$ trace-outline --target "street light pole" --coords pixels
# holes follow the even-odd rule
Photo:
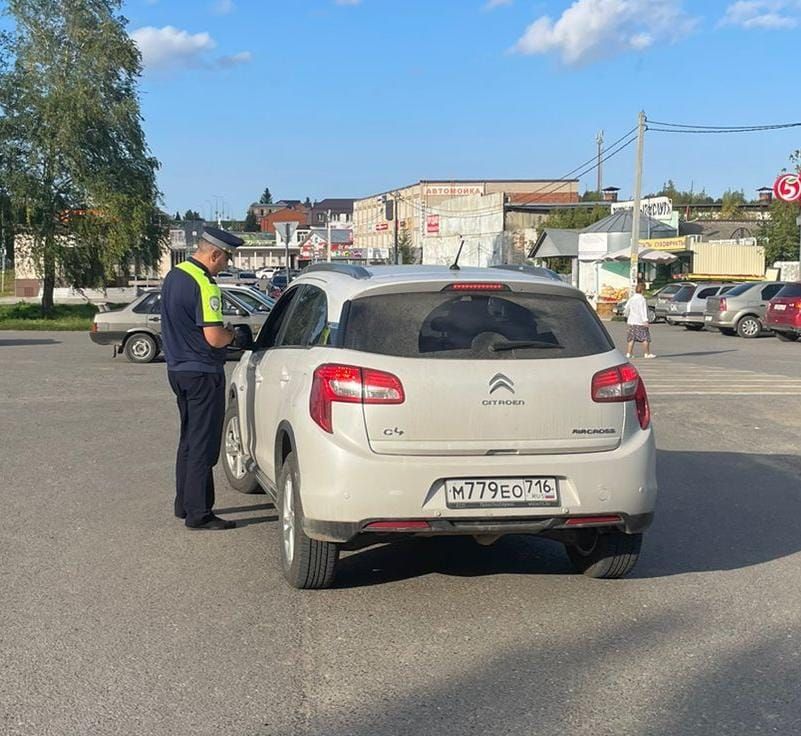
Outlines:
[[[799,269],[797,277],[797,280],[801,280],[801,213],[796,218],[796,223],[799,229]]]
[[[399,232],[398,199],[398,192],[393,192],[393,206],[394,228],[394,264],[399,265]]]
[[[330,208],[327,212],[327,262],[331,263],[332,257],[331,232],[331,211]]]
[[[634,188],[634,197],[632,217],[632,227],[630,257],[630,296],[634,295],[638,281],[638,267],[641,199],[642,193],[642,177],[644,146],[644,138],[646,127],[646,115],[642,110],[638,117],[638,130]]]

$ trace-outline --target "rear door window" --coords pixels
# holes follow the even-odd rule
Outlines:
[[[324,343],[324,336],[327,332],[327,300],[324,292],[316,286],[307,285],[296,299],[296,305],[280,342],[280,347],[304,347]]]
[[[685,286],[680,288],[678,292],[674,295],[672,300],[676,302],[687,302],[691,300],[696,287],[692,286]]]
[[[732,288],[728,293],[729,296],[737,296],[741,295],[750,289],[755,285],[747,282],[746,283],[742,283]]]
[[[606,332],[589,306],[581,299],[547,294],[508,293],[500,294],[455,294],[451,292],[390,294],[362,297],[351,302],[343,342],[345,348],[372,353],[402,357],[448,359],[530,359],[573,358],[609,352],[613,346]]]
[[[776,295],[776,297],[791,297],[789,298],[801,297],[801,283],[786,284]]]
[[[160,293],[152,293],[132,308],[132,312],[139,314],[150,314],[160,311]]]
[[[762,289],[761,294],[761,298],[764,300],[768,300],[773,298],[783,288],[784,284],[771,284]]]
[[[700,290],[696,296],[697,299],[705,299],[718,293],[719,287],[708,287]]]

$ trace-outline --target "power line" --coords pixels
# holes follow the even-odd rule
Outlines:
[[[648,131],[661,132],[688,133],[708,133],[715,134],[749,132],[756,132],[801,127],[801,122],[796,122],[773,124],[730,126],[716,126],[675,123],[649,120],[650,125],[662,127],[648,127]],[[675,130],[666,130],[669,128]]]

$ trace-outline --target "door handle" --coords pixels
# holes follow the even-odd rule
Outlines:
[[[256,375],[254,378],[254,382],[257,386],[258,385],[262,384],[264,380],[262,375]]]
[[[286,369],[282,369],[280,376],[280,382],[283,384],[288,383],[290,379],[290,375]]]
[[[146,321],[153,322],[160,322],[160,317],[151,317]]]

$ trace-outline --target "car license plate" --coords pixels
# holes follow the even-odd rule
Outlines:
[[[556,477],[513,477],[511,478],[493,478],[453,479],[445,481],[447,508],[527,507],[552,506],[559,504],[558,484]]]
[[[785,311],[786,309],[786,305],[784,304],[776,304],[772,306],[775,311]]]
[[[706,320],[704,321],[712,321],[713,317],[712,315],[705,315],[704,319]]]

